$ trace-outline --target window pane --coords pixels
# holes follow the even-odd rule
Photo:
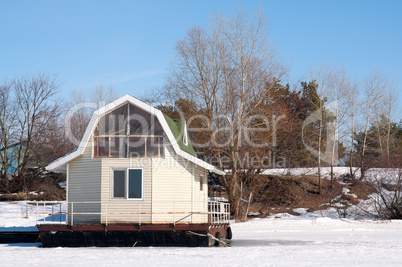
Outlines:
[[[130,104],[130,116],[129,120],[130,128],[130,135],[163,135],[163,129],[159,123],[158,119],[154,116],[150,114],[150,113]]]
[[[130,137],[129,140],[129,155],[131,158],[144,157],[145,155],[145,139],[140,137]]]
[[[160,137],[158,141],[159,143],[160,157],[164,158],[164,137]]]
[[[147,157],[158,157],[159,155],[159,148],[160,144],[159,143],[159,139],[162,139],[158,137],[150,137],[148,138],[147,139]]]
[[[125,137],[120,137],[119,140],[119,157],[122,158],[126,158],[127,156],[127,138]]]
[[[95,136],[102,135],[123,135],[127,134],[127,114],[128,104],[126,104],[109,113],[103,116],[100,119],[94,133]]]
[[[109,121],[109,117],[107,115],[100,118],[97,126],[94,133],[96,136],[101,135],[105,135],[108,131]]]
[[[101,157],[108,157],[109,155],[109,138],[107,137],[99,137],[98,140],[98,156]]]
[[[142,198],[142,170],[140,169],[129,169],[129,198]]]
[[[119,138],[115,137],[111,137],[110,140],[111,140],[110,149],[110,156],[113,157],[118,157],[119,155]]]
[[[125,140],[127,138],[121,137],[111,137],[110,154],[111,157],[122,158],[126,158],[127,156],[127,146]]]
[[[94,147],[93,145],[94,149],[94,155],[92,156],[96,157],[99,157],[99,149],[98,147],[99,139],[98,137],[94,137]]]
[[[109,125],[108,134],[113,135],[126,135],[127,133],[127,120],[128,104],[126,104],[106,115],[109,117]]]
[[[200,176],[200,191],[203,191],[203,182],[204,184],[203,176]]]
[[[113,184],[113,197],[117,198],[120,197],[125,197],[125,171],[114,171]]]

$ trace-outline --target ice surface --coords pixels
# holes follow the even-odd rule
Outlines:
[[[157,248],[153,247],[145,248],[141,247],[125,248],[41,248],[39,244],[0,244],[0,266],[357,266],[400,266],[402,261],[402,221],[372,221],[344,220],[325,217],[325,213],[303,213],[304,209],[296,209],[302,216],[294,216],[286,213],[262,219],[254,219],[247,222],[232,224],[233,240],[230,247],[188,248]],[[34,227],[35,218],[26,219],[21,216],[20,209],[24,202],[0,203],[0,229],[15,226]]]

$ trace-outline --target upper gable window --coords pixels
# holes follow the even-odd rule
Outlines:
[[[145,157],[164,157],[164,148],[163,150],[164,140],[164,132],[157,118],[151,114],[131,104],[126,103],[101,117],[95,129],[93,138],[94,144],[94,157],[126,158]]]

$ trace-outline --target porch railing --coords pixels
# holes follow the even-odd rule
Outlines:
[[[108,202],[35,202],[29,204],[36,206],[36,220],[37,224],[68,224],[72,225],[82,223],[89,220],[88,218],[92,217],[100,223],[104,223],[108,226],[108,223],[137,223],[140,225],[143,223],[169,223],[173,224],[188,223],[200,223],[223,224],[229,223],[230,217],[230,203],[216,201],[200,202],[183,201],[159,202],[141,201],[130,203],[130,208],[121,208],[117,202],[110,201]]]

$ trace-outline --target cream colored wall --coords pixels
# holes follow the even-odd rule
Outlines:
[[[177,156],[170,143],[166,142],[164,159],[158,158],[152,159],[153,163],[153,170],[152,175],[153,181],[152,185],[153,213],[153,223],[161,223],[177,221],[185,217],[193,212],[202,212],[199,206],[206,207],[207,203],[200,203],[196,201],[203,201],[206,199],[200,196],[199,187],[199,183],[194,178],[197,168],[195,164],[181,157]],[[206,222],[202,215],[192,215],[178,223],[202,222]]]
[[[208,218],[207,214],[208,210],[208,192],[207,175],[207,171],[201,167],[196,165],[195,164],[194,175],[194,182],[193,186],[194,198],[194,212],[200,213],[200,215],[194,216],[194,218],[193,222],[199,223],[203,222],[207,222]],[[200,179],[201,175],[204,178],[202,179],[203,185],[203,189],[201,192],[200,187]]]
[[[68,163],[68,179],[67,200],[69,203],[68,208],[68,212],[74,211],[76,213],[100,213],[101,189],[101,159],[92,159],[92,142],[89,142],[87,147],[82,155]],[[100,215],[74,215],[73,223],[99,223],[100,219]],[[71,202],[99,202],[97,203],[74,203],[73,208]],[[68,221],[70,222],[71,216]]]
[[[102,216],[96,215],[89,216],[92,222],[99,222],[106,223],[106,218],[108,223],[138,223],[141,218],[141,223],[172,223],[179,220],[193,212],[198,213],[178,222],[182,223],[207,223],[207,215],[202,213],[207,212],[207,175],[206,170],[177,155],[166,139],[165,158],[146,158],[134,159],[112,158],[92,159],[92,142],[89,142],[84,154],[69,163],[68,201],[80,202],[94,201],[101,202],[102,206],[92,204],[82,205],[80,212],[102,212]],[[111,172],[113,168],[117,169],[138,168],[143,168],[143,200],[121,199],[111,199]],[[204,174],[204,191],[200,192],[199,177]],[[84,222],[88,216],[82,217]],[[74,211],[78,211],[76,206]],[[79,218],[76,216],[75,221]]]
[[[151,219],[152,181],[151,167],[152,161],[148,158],[141,158],[138,160],[134,159],[114,158],[102,158],[102,188],[101,192],[102,196],[102,210],[107,211],[107,219],[108,223],[138,223],[141,219],[141,223],[152,223]],[[111,196],[111,178],[113,169],[126,169],[129,168],[143,168],[143,200],[127,199],[113,199]],[[102,223],[106,223],[106,215],[105,212],[102,216]]]

